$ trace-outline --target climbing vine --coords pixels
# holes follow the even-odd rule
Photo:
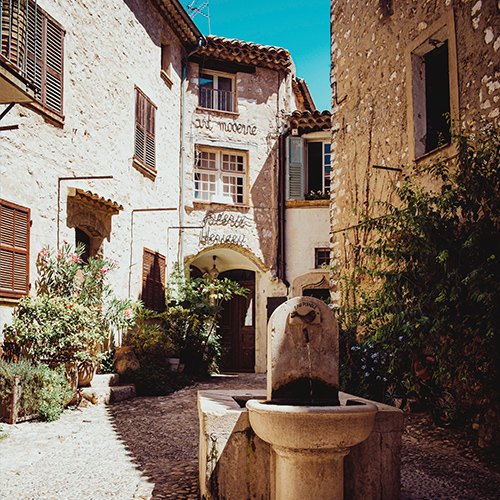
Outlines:
[[[369,231],[371,236],[368,243],[355,249],[357,253],[356,264],[339,278],[341,299],[339,315],[343,328],[341,343],[344,370],[349,367],[350,384],[369,389],[370,381],[407,370],[415,353],[426,351],[436,356],[438,369],[435,375],[441,383],[454,386],[470,405],[485,405],[498,400],[500,373],[500,184],[500,129],[492,123],[482,123],[474,130],[454,130],[454,138],[459,154],[452,160],[436,160],[423,167],[415,167],[399,186],[394,186],[397,203],[379,202],[384,214],[376,218],[363,218],[355,231]],[[425,187],[421,179],[426,179],[434,188]],[[376,359],[385,361],[374,367]],[[360,376],[353,375],[353,368]]]

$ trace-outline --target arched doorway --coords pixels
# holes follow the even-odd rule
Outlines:
[[[219,275],[219,279],[228,278],[239,283],[250,291],[246,297],[236,295],[228,302],[222,303],[223,309],[219,330],[223,352],[221,360],[221,370],[228,372],[253,372],[255,365],[255,271],[237,269],[223,272]]]

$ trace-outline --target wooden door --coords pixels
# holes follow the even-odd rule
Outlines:
[[[221,361],[221,367],[223,371],[247,372],[253,372],[255,363],[255,280],[253,272],[237,270],[224,273],[222,277],[227,277],[239,282],[242,286],[250,290],[247,297],[236,296],[228,302],[223,303],[223,310],[219,328],[223,350]]]

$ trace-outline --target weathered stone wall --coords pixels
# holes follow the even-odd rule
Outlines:
[[[68,188],[82,188],[124,206],[124,210],[112,217],[112,228],[109,240],[104,242],[104,255],[117,261],[121,267],[110,276],[117,295],[138,297],[141,291],[143,247],[160,252],[171,260],[176,258],[167,252],[167,227],[178,225],[178,212],[134,212],[133,234],[131,230],[132,209],[177,207],[180,119],[181,62],[185,50],[170,28],[150,3],[138,0],[92,0],[68,3],[62,0],[39,0],[37,4],[62,25],[66,32],[64,42],[64,125],[60,126],[45,120],[43,115],[26,106],[17,105],[2,121],[2,125],[18,124],[20,129],[4,132],[0,135],[1,161],[1,198],[31,209],[30,280],[34,289],[37,252],[45,245],[56,246],[58,218],[60,241],[75,242],[74,228],[67,227],[67,206]],[[139,87],[157,107],[156,120],[156,180],[152,180],[133,167],[135,115],[135,86]],[[171,86],[160,77],[161,35],[170,41],[172,50]],[[60,182],[60,211],[58,216],[58,177],[113,176],[113,180],[65,180]],[[0,327],[9,320],[13,303],[1,301]]]
[[[408,115],[411,104],[411,71],[409,55],[414,44],[421,38],[432,35],[433,29],[441,23],[448,23],[448,30],[455,31],[449,38],[450,66],[451,116],[461,122],[468,122],[481,116],[496,120],[500,113],[500,4],[493,0],[463,1],[441,0],[419,1],[406,0],[400,1],[383,0],[357,1],[332,0],[332,77],[336,83],[332,121],[333,136],[331,225],[334,232],[332,243],[337,262],[349,262],[354,258],[353,247],[365,244],[367,235],[347,229],[357,223],[360,214],[377,215],[375,200],[394,200],[391,184],[398,182],[405,171],[375,169],[373,165],[394,168],[405,167],[415,161],[412,139],[412,118]],[[454,154],[453,147],[441,149],[438,153],[448,157]],[[422,161],[428,160],[433,155],[427,155]]]

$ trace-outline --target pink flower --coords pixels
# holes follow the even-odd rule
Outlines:
[[[104,274],[110,271],[110,269],[109,265],[106,265],[102,267],[101,272]]]
[[[132,317],[133,313],[133,309],[131,308],[129,308],[125,310],[125,318],[127,318],[127,319]]]
[[[71,261],[75,263],[78,263],[80,259],[80,257],[77,253],[71,255]]]
[[[57,257],[57,258],[61,258],[62,256],[61,252],[59,251],[58,250]]]
[[[63,241],[64,245],[67,245],[69,243],[65,240]]]

